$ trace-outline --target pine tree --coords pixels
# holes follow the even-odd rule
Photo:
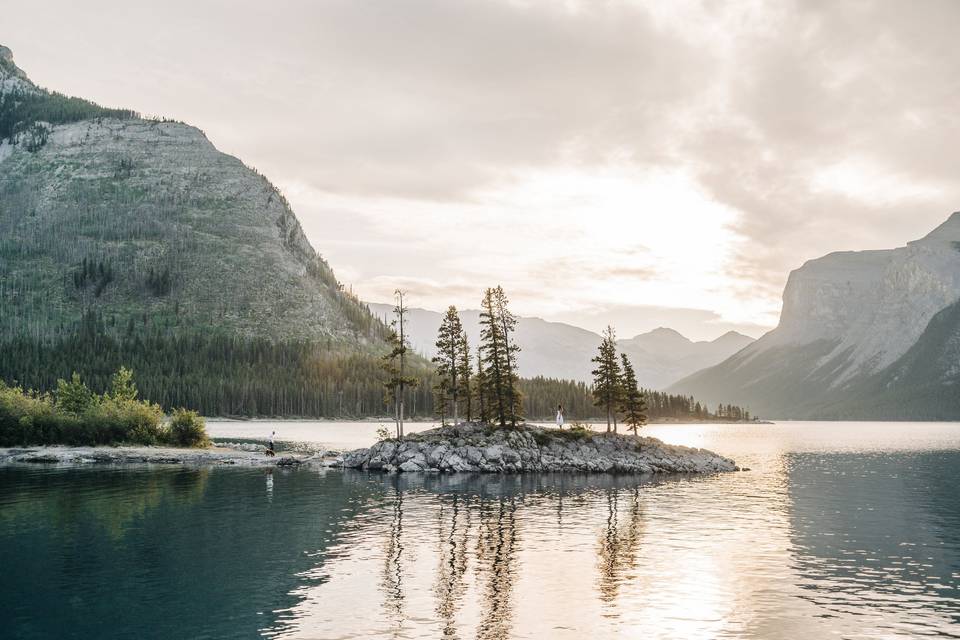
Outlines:
[[[458,424],[458,405],[469,393],[469,386],[465,389],[462,364],[464,359],[461,351],[466,348],[466,341],[465,332],[458,314],[456,307],[450,305],[441,323],[436,343],[437,354],[432,360],[437,365],[436,372],[442,383],[443,392],[450,395],[453,423]]]
[[[620,354],[622,367],[621,384],[621,390],[619,408],[624,417],[624,421],[628,428],[636,435],[639,428],[645,425],[647,421],[647,407],[644,395],[638,387],[635,371],[626,354]]]
[[[57,408],[66,413],[78,416],[85,412],[95,400],[93,392],[82,382],[78,373],[73,371],[70,381],[58,379],[55,395]]]
[[[500,426],[515,425],[521,420],[522,399],[519,391],[516,373],[516,354],[520,347],[510,342],[510,334],[515,328],[516,320],[507,307],[508,302],[501,286],[495,289],[489,288],[485,291],[480,315],[481,335],[481,368],[483,372],[482,394],[490,417],[498,422]]]
[[[522,397],[518,388],[517,361],[517,355],[521,349],[519,345],[511,341],[511,335],[515,330],[517,320],[508,307],[509,302],[501,285],[494,290],[494,299],[503,337],[504,351],[505,394],[508,411],[507,418],[512,426],[516,427],[517,423],[522,421]]]
[[[446,425],[446,418],[449,401],[449,392],[448,388],[449,384],[448,379],[440,378],[433,387],[434,397],[434,410],[440,419],[442,427]],[[454,418],[454,424],[456,424],[456,418]]]
[[[594,379],[593,393],[596,406],[605,410],[607,421],[607,432],[610,432],[613,421],[613,415],[618,405],[621,387],[620,376],[621,378],[620,367],[617,357],[614,329],[609,325],[604,333],[597,355],[591,361],[597,364],[597,368],[591,372]]]
[[[122,365],[117,372],[112,376],[109,397],[118,401],[136,401],[138,394],[138,390],[133,380],[133,372]]]
[[[415,387],[419,381],[406,373],[406,354],[408,350],[405,333],[405,317],[407,310],[404,304],[404,293],[398,289],[395,293],[398,302],[394,309],[395,318],[391,324],[391,329],[388,340],[392,347],[391,351],[384,357],[383,367],[388,376],[385,386],[387,390],[387,402],[394,402],[397,438],[402,438],[404,434],[404,400],[406,387]]]
[[[481,329],[480,342],[480,367],[483,374],[483,386],[482,391],[487,408],[490,417],[497,420],[502,427],[506,425],[506,415],[505,398],[502,392],[505,373],[503,370],[504,350],[501,325],[498,321],[493,288],[487,288],[481,305],[480,322]]]

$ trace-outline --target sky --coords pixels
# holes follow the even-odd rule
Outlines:
[[[960,3],[950,0],[899,1],[493,0],[314,1],[170,0],[160,3],[1,0],[0,40],[36,83],[62,92],[187,122],[202,129],[217,147],[263,172],[288,197],[314,247],[331,263],[339,279],[369,302],[390,302],[395,288],[406,290],[410,305],[438,310],[450,304],[476,309],[485,286],[503,284],[517,313],[599,330],[610,322],[624,338],[663,325],[696,339],[711,339],[731,329],[757,336],[776,325],[788,271],[831,251],[896,247],[924,235],[960,207],[960,56],[955,52]]]

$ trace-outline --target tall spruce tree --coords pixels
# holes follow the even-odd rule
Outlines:
[[[397,438],[404,437],[404,396],[406,388],[416,386],[418,382],[417,378],[408,375],[406,369],[406,355],[408,350],[405,332],[405,318],[407,310],[404,301],[404,293],[398,289],[395,293],[397,302],[394,308],[394,319],[391,323],[391,331],[388,336],[388,340],[392,347],[390,352],[384,357],[383,367],[388,376],[385,386],[387,390],[387,402],[394,402]]]
[[[590,360],[598,366],[592,371],[593,379],[593,393],[596,406],[605,410],[607,422],[607,432],[611,432],[611,426],[616,430],[614,419],[614,414],[618,406],[621,389],[621,374],[616,349],[616,342],[614,329],[609,325],[604,332],[602,341],[599,347],[597,356]]]
[[[484,297],[481,304],[480,323],[481,328],[480,343],[480,367],[484,375],[484,385],[482,391],[491,418],[496,420],[502,426],[506,426],[506,398],[503,392],[505,375],[504,366],[504,348],[501,325],[497,316],[497,312],[494,289],[489,288],[484,291]]]
[[[509,335],[515,328],[516,320],[507,307],[508,302],[501,286],[495,289],[489,288],[485,291],[480,315],[481,335],[481,368],[483,372],[483,394],[490,416],[502,426],[510,425],[515,426],[521,419],[522,398],[518,388],[518,381],[516,373],[516,354],[519,350],[519,346],[512,343]]]
[[[469,396],[469,385],[465,381],[463,366],[464,353],[466,349],[466,338],[464,329],[455,306],[450,306],[441,322],[436,343],[437,354],[432,360],[436,365],[436,371],[445,394],[449,394],[450,406],[454,425],[458,423],[459,419],[458,406],[463,399]]]
[[[619,410],[622,414],[628,429],[636,435],[639,428],[645,425],[647,421],[647,407],[644,393],[638,387],[635,371],[626,354],[621,353],[622,374],[620,379],[621,385],[619,404]]]
[[[508,412],[507,419],[514,428],[522,419],[523,406],[522,401],[522,396],[518,387],[519,379],[517,372],[517,355],[522,348],[511,339],[511,335],[515,330],[517,322],[516,316],[508,309],[509,301],[502,287],[498,285],[494,292],[494,299],[503,337],[504,351],[505,390]]]

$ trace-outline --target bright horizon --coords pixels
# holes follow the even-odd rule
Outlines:
[[[368,302],[391,302],[394,288],[408,290],[410,306],[477,308],[483,287],[503,284],[517,313],[598,331],[609,322],[624,338],[666,325],[695,340],[710,340],[732,329],[756,337],[776,324],[788,271],[831,251],[891,248],[923,236],[960,207],[954,167],[960,166],[960,96],[953,33],[960,4],[929,2],[924,11],[899,3],[770,4],[752,1],[704,7],[701,2],[491,2],[457,6],[426,0],[397,4],[291,2],[282,13],[253,2],[190,3],[179,0],[157,7],[15,2],[4,13],[9,30],[0,37],[35,83],[64,93],[186,121],[204,130],[216,146],[262,171],[290,200],[310,240],[344,282]],[[43,39],[26,27],[44,23]]]

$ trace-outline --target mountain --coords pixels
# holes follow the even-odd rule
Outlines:
[[[784,291],[782,315],[778,327],[718,365],[696,373],[673,385],[669,391],[694,394],[710,402],[720,398],[750,406],[756,415],[784,418],[930,419],[960,418],[960,360],[958,350],[960,339],[960,211],[923,238],[896,249],[835,253],[810,261],[791,273]]]
[[[144,395],[167,406],[191,406],[211,415],[247,414],[330,415],[332,405],[358,415],[382,410],[383,389],[377,375],[385,328],[360,301],[342,289],[330,267],[309,243],[288,203],[266,178],[237,159],[218,151],[199,129],[182,123],[141,118],[130,110],[111,109],[39,88],[15,65],[10,50],[0,46],[0,378],[43,390],[76,369],[95,387],[103,388],[118,365],[133,366]]]
[[[381,416],[387,413],[381,355],[386,351],[386,326],[359,300],[343,289],[329,266],[307,240],[289,204],[264,176],[214,147],[200,129],[178,122],[142,118],[131,110],[109,108],[40,88],[15,64],[10,50],[0,45],[0,385],[12,382],[45,393],[76,371],[94,391],[102,392],[119,366],[132,367],[141,395],[167,408],[189,407],[210,415],[337,417]],[[530,347],[530,366],[557,378],[588,368],[598,337],[569,326],[525,320],[523,339]],[[521,381],[526,416],[551,417],[558,401],[582,419],[594,410],[586,387],[571,381]],[[410,417],[434,417],[434,372],[421,358],[410,358],[407,371],[419,384],[405,393]],[[651,406],[651,416],[704,418],[702,406],[653,396],[663,406]]]
[[[719,362],[753,342],[752,338],[732,331],[712,341],[693,342],[672,329],[660,328],[631,338],[618,341],[619,347],[633,362],[641,385],[648,388],[661,389],[688,374]],[[546,321],[538,318],[519,317],[515,337],[521,348],[518,363],[521,375],[528,377],[540,376],[591,382],[592,360],[602,337],[591,331],[563,323]],[[435,356],[435,343],[442,313],[420,309],[410,309],[406,329],[412,348],[429,358]],[[471,345],[479,343],[479,310],[463,310],[459,312]],[[372,303],[369,309],[388,322],[392,317],[392,305]]]
[[[320,339],[343,343],[369,343],[375,322],[358,302],[342,292],[330,267],[312,248],[284,197],[262,176],[235,158],[219,152],[199,129],[180,123],[144,119],[129,111],[108,109],[40,89],[14,64],[9,48],[0,51],[0,335],[10,335],[27,326],[33,335],[47,336],[76,328],[85,310],[95,310],[111,326],[123,331],[131,321],[164,328],[215,331],[274,339]]]

